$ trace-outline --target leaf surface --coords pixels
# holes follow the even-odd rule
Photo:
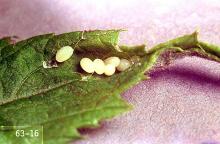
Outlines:
[[[147,51],[144,45],[130,47],[128,46],[118,46],[118,37],[120,30],[113,30],[101,31],[82,31],[67,33],[59,35],[49,34],[37,36],[14,44],[4,44],[0,45],[0,123],[2,130],[0,133],[1,138],[0,143],[15,143],[18,141],[25,144],[31,143],[35,144],[39,143],[39,139],[35,139],[28,137],[18,139],[15,135],[16,127],[11,126],[23,126],[24,131],[29,131],[38,126],[43,126],[41,133],[44,144],[63,144],[80,137],[77,129],[83,127],[97,127],[100,120],[112,117],[131,109],[131,106],[124,101],[120,96],[120,94],[142,80],[146,79],[144,73],[154,69],[157,63],[165,63],[181,56],[188,56],[195,55],[220,62],[220,56],[219,47],[198,41],[196,32],[192,34],[183,36],[158,45]],[[82,57],[97,58],[103,59],[110,56],[117,56],[132,60],[133,64],[130,68],[123,72],[117,73],[110,77],[85,74],[79,67],[79,62]],[[58,68],[45,69],[42,65],[43,61],[54,61],[54,57],[58,49],[67,45],[74,47],[74,55],[67,61],[63,63],[58,63]],[[0,39],[0,44],[4,42]]]

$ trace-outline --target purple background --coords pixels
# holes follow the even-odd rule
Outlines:
[[[71,31],[79,30],[102,29],[112,29],[121,28],[129,30],[121,34],[120,44],[139,44],[146,43],[151,46],[183,34],[190,33],[196,29],[200,29],[201,39],[214,43],[220,44],[220,0],[127,0],[90,0],[22,0],[0,0],[0,37],[10,35],[16,35],[21,39],[40,34],[51,32],[61,33]],[[101,127],[95,130],[82,130],[82,132],[88,139],[76,141],[76,144],[158,144],[196,144],[210,142],[220,142],[220,64],[193,57],[175,61],[169,68],[153,73],[151,80],[142,82],[133,88],[124,93],[123,97],[128,101],[134,105],[134,110],[128,113],[103,123]]]

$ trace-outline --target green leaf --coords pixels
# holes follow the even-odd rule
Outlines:
[[[117,45],[120,30],[113,30],[99,31],[82,31],[67,33],[59,35],[49,34],[37,36],[14,44],[7,44],[2,46],[0,52],[0,125],[2,125],[0,133],[1,138],[0,143],[22,143],[27,144],[29,143],[38,144],[42,138],[45,144],[64,144],[70,141],[81,137],[77,129],[83,127],[97,127],[100,120],[112,117],[131,109],[131,106],[121,99],[120,94],[142,80],[146,79],[144,73],[154,69],[158,62],[166,62],[176,58],[180,55],[186,56],[190,56],[195,54],[212,60],[219,61],[219,47],[199,42],[197,38],[197,32],[160,44],[147,51],[144,45],[130,47]],[[85,74],[79,67],[79,62],[82,57],[97,58],[103,59],[110,56],[116,56],[132,60],[133,64],[130,68],[123,72],[117,73],[110,77]],[[54,62],[54,57],[58,48],[69,45],[74,48],[74,55],[67,61],[63,63],[58,63],[58,67],[47,69],[43,68],[42,61],[50,61]],[[38,139],[26,136],[18,139],[15,134],[20,125],[24,131],[39,130],[41,135]]]
[[[125,88],[130,86],[139,81],[139,76],[130,77],[130,75],[121,73],[115,76],[117,77],[91,76],[84,73],[79,73],[78,66],[79,61],[83,56],[94,57],[103,57],[107,55],[115,54],[118,50],[116,49],[119,31],[111,31],[74,32],[55,36],[51,34],[41,36],[37,36],[27,40],[19,42],[14,45],[10,45],[2,49],[1,54],[1,64],[0,62],[1,71],[0,76],[1,80],[0,103],[1,101],[0,112],[0,124],[4,126],[26,126],[43,125],[44,129],[44,143],[54,143],[54,141],[62,143],[69,141],[73,138],[80,137],[76,130],[78,127],[91,126],[97,126],[99,120],[112,117],[128,110],[132,107],[121,99],[120,94]],[[52,49],[56,49],[69,44],[75,48],[75,53],[72,58],[64,63],[60,64],[58,68],[46,69],[42,67],[42,61],[53,58],[55,53]],[[14,140],[10,137],[15,133],[10,131],[3,131],[2,134],[6,143]],[[119,52],[121,55],[128,56],[129,54],[125,52]],[[53,133],[56,129],[60,133]]]
[[[5,37],[1,39],[0,40],[0,50],[6,46],[9,45],[11,40],[10,37]]]
[[[198,41],[198,33],[196,32],[193,33],[188,35],[186,35],[173,39],[174,40],[170,40],[164,43],[159,44],[149,50],[148,49],[148,53],[150,53],[155,52],[159,50],[169,48],[167,49],[172,48],[176,48],[178,47],[184,50],[191,49],[197,47]]]
[[[174,60],[180,57],[181,58],[185,56],[196,56],[211,60],[218,62],[220,62],[220,47],[216,45],[206,43],[198,40],[198,33],[196,30],[194,33],[187,35],[182,36],[166,42],[164,43],[159,44],[155,46],[146,52],[149,54],[162,51],[165,51],[165,54],[161,55],[161,59],[163,59],[159,61],[162,63],[171,63],[173,59]]]

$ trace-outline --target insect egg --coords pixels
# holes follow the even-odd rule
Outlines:
[[[105,64],[105,73],[104,71],[105,75],[110,76],[114,74],[115,72],[115,66],[111,64],[107,64],[106,66]]]
[[[117,67],[117,70],[120,71],[124,71],[130,67],[131,66],[131,62],[129,60],[125,59],[121,59],[120,63]]]
[[[68,46],[65,46],[61,48],[57,51],[56,56],[56,61],[59,62],[63,62],[69,59],[72,55],[74,51],[72,47]]]
[[[94,71],[94,64],[92,60],[88,58],[82,58],[80,62],[80,65],[83,70],[88,73],[93,73]]]
[[[98,74],[100,75],[104,73],[105,69],[105,65],[103,61],[104,60],[98,59],[96,59],[93,61],[94,65],[94,71]]]
[[[104,60],[105,64],[111,64],[115,66],[116,68],[120,63],[120,59],[117,57],[110,57]]]

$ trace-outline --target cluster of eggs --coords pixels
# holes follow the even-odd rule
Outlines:
[[[129,61],[125,59],[120,59],[117,57],[110,57],[104,60],[104,61],[100,59],[95,59],[93,62],[91,59],[87,58],[82,58],[80,62],[80,65],[83,70],[88,73],[94,73],[94,72],[98,74],[99,75],[106,74],[104,75],[110,76],[114,74],[117,68],[118,71],[123,71],[130,67],[131,65],[130,61]]]
[[[108,76],[110,76],[114,74],[117,68],[118,71],[124,71],[131,66],[131,62],[129,60],[125,59],[121,59],[117,57],[110,57],[104,60],[104,61],[100,59],[95,59],[93,62],[91,59],[87,58],[82,58],[80,62],[80,65],[83,70],[88,73],[94,73],[94,72],[98,74],[99,75],[104,74]],[[61,48],[57,51],[56,56],[56,58],[55,56],[57,62],[63,62],[69,59],[72,55],[74,51],[75,50],[71,47],[69,46],[65,46]]]

